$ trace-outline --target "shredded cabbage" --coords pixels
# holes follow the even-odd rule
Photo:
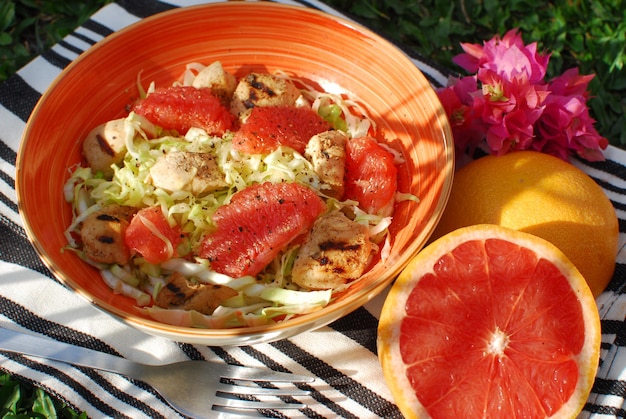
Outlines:
[[[252,184],[264,182],[298,182],[309,187],[326,200],[329,209],[349,209],[356,221],[367,226],[376,243],[384,240],[383,256],[387,256],[389,248],[388,231],[392,218],[363,213],[354,201],[339,201],[324,194],[329,187],[322,182],[307,159],[290,148],[282,146],[267,155],[251,155],[240,153],[232,147],[232,132],[218,138],[199,128],[191,128],[184,137],[164,135],[162,130],[140,115],[131,112],[124,120],[124,140],[127,152],[121,164],[112,166],[113,176],[109,179],[87,167],[73,166],[63,191],[65,198],[72,205],[73,218],[65,233],[69,248],[85,259],[77,238],[84,218],[110,204],[138,207],[161,206],[172,225],[176,222],[189,237],[189,247],[197,248],[205,232],[213,230],[212,215],[221,206],[229,202],[233,194]],[[216,328],[250,326],[270,323],[321,309],[331,301],[332,290],[312,291],[303,290],[290,281],[290,273],[299,247],[294,245],[284,251],[257,277],[233,278],[211,270],[208,260],[173,258],[159,265],[152,265],[140,257],[133,258],[129,266],[98,266],[103,279],[114,292],[136,299],[138,307],[153,318],[162,322],[191,327]],[[222,172],[228,186],[216,192],[198,196],[186,191],[169,192],[152,184],[150,170],[160,156],[173,151],[212,153]],[[227,285],[237,291],[237,295],[223,302],[211,316],[189,310],[165,309],[151,304],[166,283],[165,278],[175,271],[201,284]],[[279,73],[279,77],[286,77],[302,87],[302,103],[312,107],[336,129],[346,132],[352,138],[367,135],[374,126],[365,109],[355,101],[338,94],[317,91],[301,80]],[[204,66],[197,63],[190,63],[178,83],[189,86]],[[156,89],[153,83],[144,91],[138,76],[137,83],[142,98]],[[402,163],[402,155],[389,147],[397,163]],[[397,193],[397,200],[417,199],[411,195]],[[148,219],[143,221],[156,235],[161,235]]]

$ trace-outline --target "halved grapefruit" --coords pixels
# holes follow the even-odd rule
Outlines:
[[[398,278],[385,301],[379,322],[378,351],[386,381],[399,408],[406,418],[518,418],[575,417],[582,409],[592,387],[599,360],[600,330],[599,314],[592,294],[583,277],[561,251],[542,238],[494,225],[477,225],[456,230],[435,241],[416,256]]]

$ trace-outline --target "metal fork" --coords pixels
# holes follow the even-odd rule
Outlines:
[[[278,383],[310,383],[314,381],[313,377],[277,372],[264,368],[245,367],[202,361],[185,361],[162,365],[149,365],[137,363],[120,357],[28,334],[0,328],[0,351],[6,351],[64,362],[69,364],[113,372],[142,381],[152,386],[171,406],[182,414],[196,418],[215,418],[218,412],[231,413],[241,415],[254,415],[257,409],[300,409],[307,406],[293,400],[287,402],[279,399],[267,400],[267,396],[305,396],[311,393],[294,387],[270,388],[259,387],[255,382]],[[239,396],[256,396],[249,400],[241,400]]]

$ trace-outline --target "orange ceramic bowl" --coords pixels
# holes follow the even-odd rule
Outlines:
[[[436,95],[423,75],[399,49],[363,27],[322,13],[298,7],[264,3],[227,2],[177,9],[145,19],[105,39],[80,56],[56,79],[34,109],[25,131],[17,159],[17,186],[19,206],[28,235],[45,263],[60,280],[101,309],[148,333],[183,342],[213,345],[244,345],[278,340],[321,327],[351,312],[381,292],[423,246],[431,234],[447,201],[453,176],[453,144],[448,122]],[[126,116],[127,107],[138,95],[136,84],[138,73],[144,82],[155,81],[158,86],[169,85],[180,76],[189,62],[209,63],[219,59],[225,68],[237,75],[253,70],[273,71],[279,69],[311,80],[327,91],[348,93],[366,105],[385,137],[404,153],[406,161],[399,169],[399,190],[417,195],[421,201],[398,203],[390,230],[393,240],[391,254],[386,260],[380,261],[356,283],[323,310],[271,325],[222,330],[177,327],[155,321],[141,314],[131,299],[114,294],[101,279],[98,272],[70,252],[61,252],[66,243],[63,232],[71,222],[71,211],[63,196],[63,186],[69,174],[68,168],[81,162],[81,143],[86,134],[94,127],[108,120]]]

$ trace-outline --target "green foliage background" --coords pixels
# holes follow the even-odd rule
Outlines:
[[[435,0],[322,0],[326,3],[348,14],[392,40],[418,52],[441,66],[460,71],[452,62],[452,57],[462,52],[460,42],[481,43],[497,34],[502,35],[510,29],[519,28],[526,43],[537,42],[541,50],[551,53],[548,79],[572,67],[578,67],[581,74],[596,74],[590,86],[592,96],[589,103],[598,131],[614,145],[626,148],[626,8],[622,0],[559,0],[546,2],[541,0],[457,0],[446,2]],[[0,81],[9,77],[33,58],[70,33],[100,8],[113,0],[0,0]],[[81,417],[65,405],[39,390],[6,374],[0,376],[0,418],[63,417]]]

